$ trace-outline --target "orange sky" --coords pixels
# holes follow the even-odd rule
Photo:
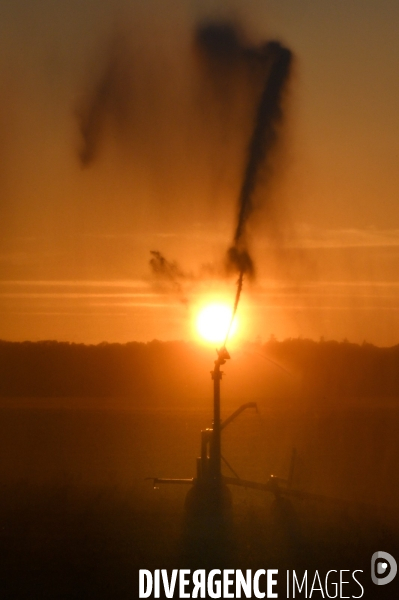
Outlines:
[[[273,214],[260,212],[252,222],[252,247],[258,274],[256,283],[244,286],[242,302],[242,338],[323,337],[389,345],[399,343],[399,204],[396,197],[399,186],[399,133],[397,60],[399,55],[399,6],[394,0],[333,0],[288,0],[172,2],[107,0],[60,3],[0,0],[0,66],[4,88],[0,100],[0,211],[0,339],[53,339],[89,342],[192,338],[195,308],[207,297],[222,295],[234,302],[234,278],[227,282],[205,276],[183,283],[188,305],[183,305],[176,294],[154,287],[148,265],[151,250],[160,250],[189,274],[197,274],[202,264],[219,264],[232,237],[237,199],[252,117],[251,93],[237,79],[222,110],[206,86],[192,49],[193,26],[203,18],[228,18],[240,23],[250,44],[276,37],[293,50],[296,60],[288,101],[286,125],[280,150],[281,162],[272,191]],[[112,52],[117,52],[118,78],[103,126],[97,156],[85,169],[79,162],[79,113],[106,69]]]

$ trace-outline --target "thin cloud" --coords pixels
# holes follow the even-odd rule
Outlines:
[[[293,242],[286,244],[290,247],[300,246],[304,248],[337,248],[388,247],[395,247],[399,246],[399,229],[366,229],[354,228],[332,229],[319,229],[305,225],[301,225],[297,230],[297,239]]]

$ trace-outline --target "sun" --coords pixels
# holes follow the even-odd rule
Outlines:
[[[223,343],[226,337],[232,316],[232,310],[228,305],[220,303],[213,303],[206,306],[199,312],[196,323],[199,335],[206,341],[216,343]],[[230,331],[229,338],[235,334],[237,327],[237,321],[235,317]]]

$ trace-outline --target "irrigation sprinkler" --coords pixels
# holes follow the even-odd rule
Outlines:
[[[288,479],[279,478],[272,475],[266,483],[255,482],[240,478],[228,462],[222,455],[221,448],[221,435],[223,430],[244,411],[251,408],[257,409],[256,402],[249,402],[242,405],[225,420],[221,421],[220,410],[221,400],[220,391],[223,372],[221,368],[231,356],[224,345],[218,352],[211,375],[213,382],[213,420],[212,427],[201,431],[200,455],[197,459],[197,470],[196,477],[190,478],[151,478],[155,488],[164,484],[179,484],[192,486],[186,497],[186,507],[189,512],[194,514],[201,513],[219,515],[229,510],[231,503],[231,493],[228,486],[233,485],[272,493],[278,501],[284,495],[290,494],[294,469],[295,457],[295,451],[293,451]],[[222,474],[222,460],[232,473],[234,477],[227,477]]]

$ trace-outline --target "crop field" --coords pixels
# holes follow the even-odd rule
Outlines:
[[[163,486],[156,490],[146,477],[194,477],[195,459],[199,452],[199,430],[211,425],[207,411],[174,410],[140,411],[88,408],[88,402],[75,400],[74,408],[54,408],[2,407],[0,423],[0,542],[1,546],[0,591],[2,598],[138,598],[138,569],[277,569],[282,572],[295,569],[297,573],[346,569],[363,570],[362,581],[366,598],[391,598],[392,590],[372,585],[369,577],[371,555],[379,549],[398,556],[399,543],[397,510],[399,497],[397,471],[398,458],[399,410],[380,402],[379,409],[336,409],[315,414],[272,411],[246,412],[223,433],[223,454],[241,478],[264,482],[270,474],[287,477],[293,447],[297,451],[293,488],[319,496],[293,499],[290,510],[281,510],[268,493],[234,487],[232,512],[224,521],[188,522],[183,508],[187,486]],[[286,597],[282,584],[278,597]],[[321,592],[315,592],[312,597],[322,597]],[[360,595],[359,586],[352,593]]]

